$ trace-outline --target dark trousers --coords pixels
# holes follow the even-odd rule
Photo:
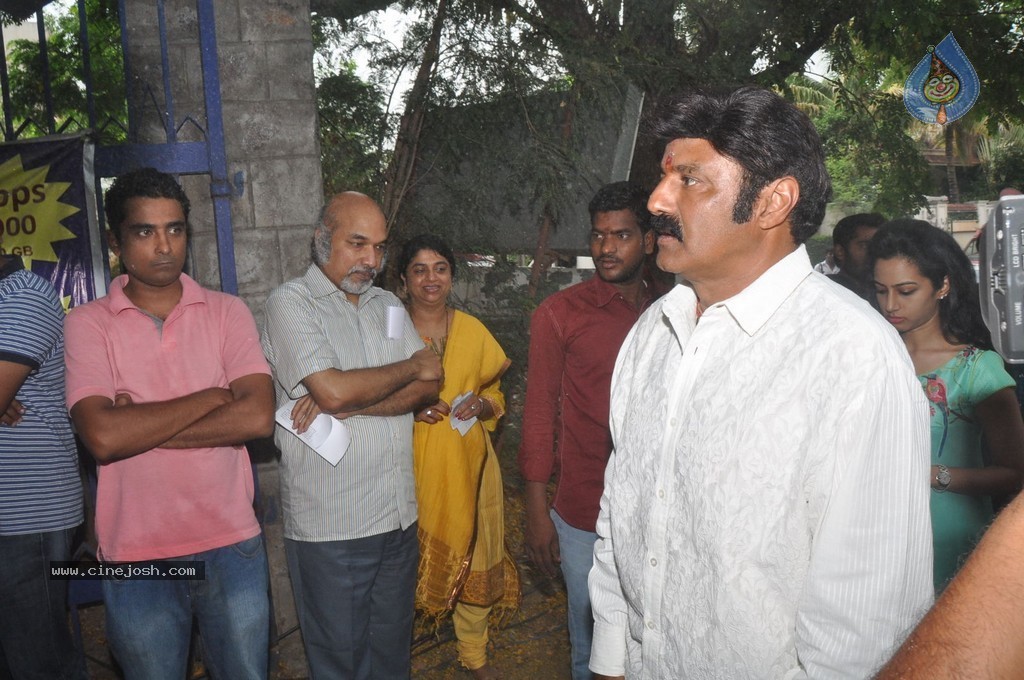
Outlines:
[[[74,649],[67,618],[67,581],[50,579],[50,561],[69,561],[73,529],[0,537],[0,678],[53,680],[86,678],[82,658]]]
[[[317,542],[285,540],[286,554],[303,640],[312,680],[345,679],[406,680],[411,674],[410,651],[414,614],[414,598],[419,552],[416,523],[408,528],[353,540]]]

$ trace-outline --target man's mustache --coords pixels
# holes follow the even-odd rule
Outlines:
[[[680,222],[670,215],[662,214],[653,216],[651,224],[653,231],[659,236],[670,236],[682,242],[683,238]]]

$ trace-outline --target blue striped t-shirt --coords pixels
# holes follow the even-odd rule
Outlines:
[[[82,491],[75,444],[64,402],[63,311],[56,292],[48,282],[31,272],[18,270],[0,279],[0,361],[17,363],[32,369],[15,396],[26,410],[20,423],[14,427],[0,426],[0,535],[17,535],[73,528],[83,521]]]

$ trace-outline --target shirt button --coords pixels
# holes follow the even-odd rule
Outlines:
[[[658,498],[662,499],[665,497],[665,493],[663,489],[659,489],[657,492]]]
[[[652,557],[650,560],[650,563],[652,567],[656,567],[657,565],[657,559]]]
[[[670,420],[670,424],[672,427],[676,427],[678,423],[678,422],[677,418],[673,417]]]
[[[655,626],[654,622],[649,620],[648,622],[647,620],[646,627],[650,630],[654,630]]]

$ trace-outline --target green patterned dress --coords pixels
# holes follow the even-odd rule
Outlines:
[[[937,370],[918,376],[929,400],[931,415],[932,463],[955,467],[979,468],[985,466],[983,455],[983,434],[975,413],[976,405],[1000,390],[1014,386],[1014,381],[1005,370],[1002,358],[995,352],[968,346]],[[937,593],[941,592],[956,573],[994,517],[992,502],[990,496],[972,496],[932,490],[930,506],[933,529],[934,555],[934,580]]]

